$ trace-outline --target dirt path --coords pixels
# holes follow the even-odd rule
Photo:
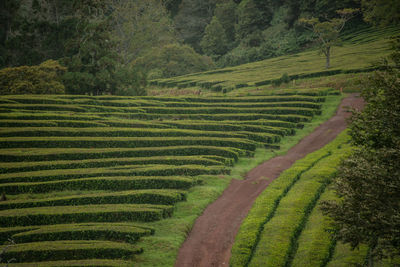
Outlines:
[[[229,266],[229,261],[231,254],[231,249],[236,234],[242,221],[248,213],[254,201],[257,197],[268,185],[273,180],[278,177],[281,172],[288,168],[297,160],[302,158],[309,153],[319,149],[330,142],[342,131],[346,128],[346,118],[352,114],[346,111],[349,106],[360,109],[363,104],[363,100],[356,95],[351,95],[343,100],[335,116],[321,125],[313,132],[304,138],[296,145],[290,149],[286,155],[276,157],[258,166],[249,172],[245,180],[233,180],[229,186],[215,202],[209,205],[203,213],[196,221],[190,234],[180,249],[175,267],[196,267]],[[263,177],[267,177],[271,179],[259,179]]]

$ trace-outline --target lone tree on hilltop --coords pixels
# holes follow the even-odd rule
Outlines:
[[[307,19],[303,18],[298,21],[308,29],[312,31],[316,34],[318,41],[320,45],[320,51],[325,55],[326,59],[326,69],[330,68],[331,47],[335,46],[340,45],[341,42],[340,37],[340,33],[343,29],[347,21],[354,17],[354,15],[360,10],[356,9],[344,9],[336,11],[340,17],[327,20],[322,22],[317,18],[313,18]]]

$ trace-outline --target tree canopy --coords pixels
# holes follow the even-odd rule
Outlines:
[[[400,127],[400,62],[399,58],[400,44],[400,37],[396,37],[393,47],[397,50],[391,57],[393,61],[391,65],[386,62],[382,67],[383,69],[372,74],[365,83],[362,95],[367,103],[363,111],[354,113],[350,127],[350,134],[353,144],[357,146],[353,155],[343,162],[334,184],[337,193],[340,198],[340,202],[331,202],[325,203],[325,212],[333,218],[337,228],[336,237],[355,248],[362,244],[367,244],[370,249],[369,261],[371,267],[375,259],[400,255]]]

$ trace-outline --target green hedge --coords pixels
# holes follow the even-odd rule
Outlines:
[[[76,137],[72,138],[68,137],[31,137],[27,138],[19,137],[0,138],[0,148],[32,148],[34,147],[41,148],[105,148],[120,147],[125,148],[148,147],[178,146],[187,145],[196,145],[213,146],[230,147],[253,151],[257,148],[256,143],[246,140],[235,138],[223,138],[201,137],[196,138],[192,137],[165,137],[145,138],[147,137],[130,138],[108,137],[109,138],[94,137],[90,138],[86,137]]]
[[[182,191],[159,189],[151,189],[147,190],[143,190],[127,191],[107,193],[86,194],[82,195],[67,197],[50,198],[37,200],[21,201],[14,201],[0,202],[0,210],[38,207],[51,206],[72,206],[79,205],[102,204],[121,204],[125,203],[136,204],[151,204],[172,205],[179,201],[185,200],[186,196]]]
[[[52,181],[85,178],[94,177],[129,176],[133,177],[138,176],[172,176],[176,175],[181,176],[187,176],[208,175],[229,174],[229,169],[223,166],[184,165],[180,166],[171,165],[148,165],[150,166],[142,165],[126,165],[115,168],[93,168],[71,169],[51,170],[43,171],[27,172],[4,174],[0,177],[0,185],[5,183],[26,182],[37,182]]]
[[[69,115],[52,113],[42,113],[34,114],[30,113],[24,114],[15,114],[11,113],[9,114],[0,114],[0,120],[33,120],[50,121],[54,120],[79,121],[86,121],[88,122],[102,120],[103,118],[99,116],[89,115],[80,115],[74,114],[73,116]]]
[[[20,183],[0,184],[0,191],[11,195],[25,193],[47,193],[53,191],[78,190],[113,190],[117,191],[145,189],[188,189],[201,181],[180,177],[102,177],[100,178],[88,178],[68,180],[44,182],[28,183]]]
[[[97,240],[120,241],[128,242],[132,244],[142,237],[154,234],[154,229],[138,227],[130,223],[89,223],[85,224],[76,224],[54,225],[43,227],[39,229],[24,232],[12,235],[12,239],[17,243],[25,243],[43,241],[70,240]]]
[[[191,130],[171,129],[127,128],[110,128],[106,127],[88,128],[51,127],[53,128],[42,127],[38,129],[33,127],[27,128],[17,127],[19,128],[10,128],[0,132],[0,137],[74,137],[209,137],[232,138],[242,138],[242,136],[233,132],[228,132],[208,131],[210,132]]]
[[[0,104],[0,108],[2,108],[12,110],[32,110],[37,111],[35,110],[46,111],[57,111],[76,112],[84,112],[88,111],[85,108],[74,105],[64,104],[38,104],[34,105],[24,104]]]
[[[13,120],[0,120],[0,127],[8,128],[9,127],[52,127],[57,126],[57,123],[52,121],[41,121],[21,120],[17,121]]]
[[[130,261],[119,260],[99,259],[91,259],[87,260],[72,260],[52,261],[30,262],[31,263],[26,262],[22,263],[11,263],[7,266],[12,267],[88,267],[86,266],[95,267],[132,267],[132,262]]]
[[[16,150],[13,154],[9,152],[4,152],[4,155],[0,150],[0,161],[3,162],[39,161],[62,160],[81,160],[90,159],[113,158],[138,157],[167,156],[183,156],[206,155],[212,155],[219,156],[237,161],[240,154],[244,154],[238,149],[224,147],[208,146],[172,146],[168,147],[140,148],[125,148],[103,149],[49,149],[51,150],[43,149],[35,150],[34,153],[25,152],[19,153]]]
[[[317,206],[313,209],[301,234],[298,239],[298,248],[294,256],[292,263],[293,266],[325,266],[330,260],[332,258],[336,243],[336,240],[332,238],[331,232],[334,230],[331,225],[332,221],[329,217],[323,215],[320,206],[321,201],[333,200],[336,199],[334,191],[329,188],[323,193],[318,201]]]
[[[152,107],[150,108],[144,108],[147,114],[164,114],[162,115],[171,114],[203,114],[201,115],[210,114],[266,114],[291,115],[295,114],[297,115],[312,116],[320,110],[314,109],[301,107],[301,108],[290,107],[252,108],[241,108],[219,107],[208,107],[182,108],[172,107],[168,108],[158,107]]]
[[[4,255],[5,260],[6,259],[16,258],[15,262],[26,262],[37,261],[37,262],[49,260],[67,260],[90,259],[96,258],[97,259],[126,259],[131,257],[132,255],[142,253],[143,250],[129,244],[106,241],[46,241],[44,242],[38,242],[15,245],[9,248]]]
[[[112,205],[106,204],[101,205],[66,206],[30,208],[7,210],[3,210],[0,215],[0,226],[5,227],[41,225],[48,225],[79,222],[112,222],[135,221],[147,222],[159,220],[172,215],[173,210],[173,206],[142,204],[116,204]]]
[[[243,222],[235,239],[235,242],[232,249],[231,266],[247,266],[254,255],[256,247],[260,240],[262,231],[263,231],[265,226],[274,216],[279,204],[304,173],[313,168],[314,165],[325,158],[331,155],[332,151],[336,150],[337,146],[348,141],[348,136],[342,133],[337,139],[321,149],[308,155],[303,159],[297,161],[293,166],[282,173],[276,180],[272,182],[260,196],[256,200],[246,219]]]
[[[196,98],[184,98],[185,101],[190,102],[199,103],[203,102],[208,103],[228,103],[226,102],[237,103],[244,102],[251,103],[274,102],[289,102],[293,101],[316,102],[324,102],[326,98],[318,96],[314,97],[315,96],[307,96],[296,94],[289,95],[284,95],[262,96],[240,97],[214,97],[200,98],[202,97]]]
[[[112,167],[126,165],[143,165],[150,164],[173,165],[195,165],[214,166],[224,164],[224,163],[229,164],[230,162],[220,158],[217,160],[200,156],[162,156],[158,157],[128,158],[110,158],[102,159],[80,160],[51,161],[12,163],[0,163],[0,173],[27,172],[43,170],[66,169],[89,168],[97,168]]]
[[[245,113],[241,114],[235,113],[237,114],[160,114],[132,113],[130,114],[114,113],[113,116],[131,119],[143,119],[150,120],[161,119],[190,120],[199,120],[222,121],[232,121],[239,120],[237,121],[260,120],[275,120],[291,122],[297,123],[302,122],[308,122],[311,120],[311,116],[298,115],[262,114],[258,113],[248,114]],[[105,116],[108,114],[100,114]]]
[[[291,101],[287,102],[263,102],[259,103],[255,102],[256,103],[236,102],[230,103],[228,102],[216,103],[198,102],[200,103],[192,102],[168,102],[163,105],[169,107],[182,107],[189,108],[187,107],[195,108],[193,107],[213,108],[217,107],[222,108],[220,107],[229,108],[260,108],[283,107],[299,107],[317,109],[319,109],[323,106],[320,104],[315,102],[297,101]]]
[[[283,135],[291,134],[295,131],[291,128],[275,127],[266,125],[265,126],[257,121],[251,122],[240,122],[228,121],[218,123],[210,121],[208,122],[202,122],[196,121],[186,120],[181,122],[173,121],[166,121],[161,123],[167,125],[181,129],[189,129],[207,131],[240,131],[270,133],[272,134]],[[282,125],[286,125],[283,122]],[[273,125],[277,125],[277,123]]]

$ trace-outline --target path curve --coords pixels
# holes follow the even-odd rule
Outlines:
[[[286,155],[276,157],[263,163],[250,171],[247,175],[245,180],[233,180],[220,197],[206,208],[203,213],[196,221],[190,233],[180,249],[175,267],[210,267],[229,266],[229,261],[231,254],[231,250],[234,240],[242,221],[247,215],[253,203],[259,194],[267,187],[269,183],[280,175],[280,173],[288,168],[297,160],[302,158],[308,154],[321,148],[333,140],[341,132],[347,127],[346,119],[352,114],[347,111],[349,107],[361,109],[363,105],[363,100],[356,94],[352,94],[342,100],[337,112],[333,117],[319,126],[309,135],[304,138],[296,145],[289,150]],[[267,177],[270,179],[259,179],[263,177]]]

